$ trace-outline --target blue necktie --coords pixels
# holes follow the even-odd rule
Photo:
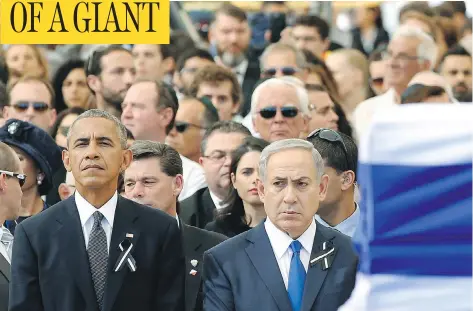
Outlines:
[[[302,306],[302,301],[306,276],[306,272],[300,258],[300,251],[302,247],[301,243],[296,240],[291,243],[290,248],[292,249],[293,253],[290,266],[288,285],[288,293],[292,308],[293,311],[300,311]]]

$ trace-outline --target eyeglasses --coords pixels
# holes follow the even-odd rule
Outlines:
[[[262,118],[266,119],[270,119],[275,117],[277,113],[277,110],[280,109],[282,116],[286,118],[293,118],[297,116],[299,112],[299,109],[295,107],[287,106],[278,108],[274,106],[270,106],[262,109],[259,112]]]
[[[202,127],[197,125],[186,122],[180,121],[176,121],[175,124],[176,131],[179,133],[184,133],[190,127],[194,127],[200,129],[206,129]]]
[[[343,149],[345,153],[345,158],[347,167],[345,168],[349,169],[348,156],[348,151],[346,146],[340,134],[336,131],[329,129],[324,128],[320,128],[320,129],[315,130],[312,132],[307,136],[307,140],[309,140],[317,137],[326,141],[333,142],[340,142],[342,145]]]
[[[18,179],[21,188],[24,184],[25,184],[27,176],[25,174],[21,174],[8,171],[0,170],[0,174],[2,173],[10,177],[13,177]]]
[[[180,72],[181,74],[186,73],[192,74],[196,73],[199,69],[200,68],[182,68]]]
[[[384,51],[382,54],[382,59],[385,60],[392,59],[404,62],[418,60],[423,58],[416,56],[411,56],[404,53],[396,54],[398,55],[393,55],[392,52],[388,51]]]
[[[216,162],[219,162],[225,159],[227,158],[225,157],[231,157],[232,152],[226,152],[219,150],[214,150],[210,155],[206,156],[202,156],[202,157],[207,158]]]
[[[263,75],[267,77],[271,77],[275,76],[278,71],[278,70],[285,76],[292,76],[301,70],[297,69],[299,68],[292,67],[286,66],[288,67],[273,68],[269,68],[262,71]]]
[[[48,110],[50,108],[48,104],[44,102],[33,102],[23,101],[19,101],[12,105],[13,108],[19,112],[24,112],[29,109],[30,106],[32,106],[35,112],[44,112]]]
[[[60,126],[58,130],[59,133],[64,136],[67,136],[68,132],[69,132],[70,126]]]

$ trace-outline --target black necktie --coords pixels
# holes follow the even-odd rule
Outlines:
[[[103,307],[103,302],[106,280],[106,275],[108,259],[108,251],[106,234],[101,224],[104,215],[98,211],[93,213],[94,221],[93,227],[89,239],[87,251],[89,259],[89,262],[97,300],[100,311]]]

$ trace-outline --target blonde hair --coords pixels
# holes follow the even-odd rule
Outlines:
[[[367,57],[363,53],[356,49],[348,48],[340,49],[331,52],[329,57],[333,55],[334,56],[339,55],[344,57],[349,65],[350,66],[361,71],[363,76],[364,82],[367,90],[369,90],[369,63]]]
[[[27,46],[31,48],[40,66],[43,70],[43,73],[38,78],[44,79],[48,79],[48,63],[45,55],[43,50],[39,47],[36,45],[27,44],[23,44],[21,45]],[[10,48],[16,46],[20,46],[18,45],[9,45],[4,54],[6,59],[6,57]]]

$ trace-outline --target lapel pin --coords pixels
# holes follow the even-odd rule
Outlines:
[[[194,259],[190,261],[191,265],[194,267],[196,267],[198,263],[198,262],[199,261]]]
[[[333,259],[332,255],[335,251],[335,249],[330,243],[330,247],[328,247],[327,242],[324,242],[322,246],[322,251],[316,254],[314,258],[310,260],[310,265],[312,266],[320,262],[322,263],[322,270],[327,270],[331,266]]]
[[[131,233],[126,233],[126,238],[133,238],[134,235]]]
[[[197,271],[193,269],[188,273],[191,275],[195,276],[197,273]]]

